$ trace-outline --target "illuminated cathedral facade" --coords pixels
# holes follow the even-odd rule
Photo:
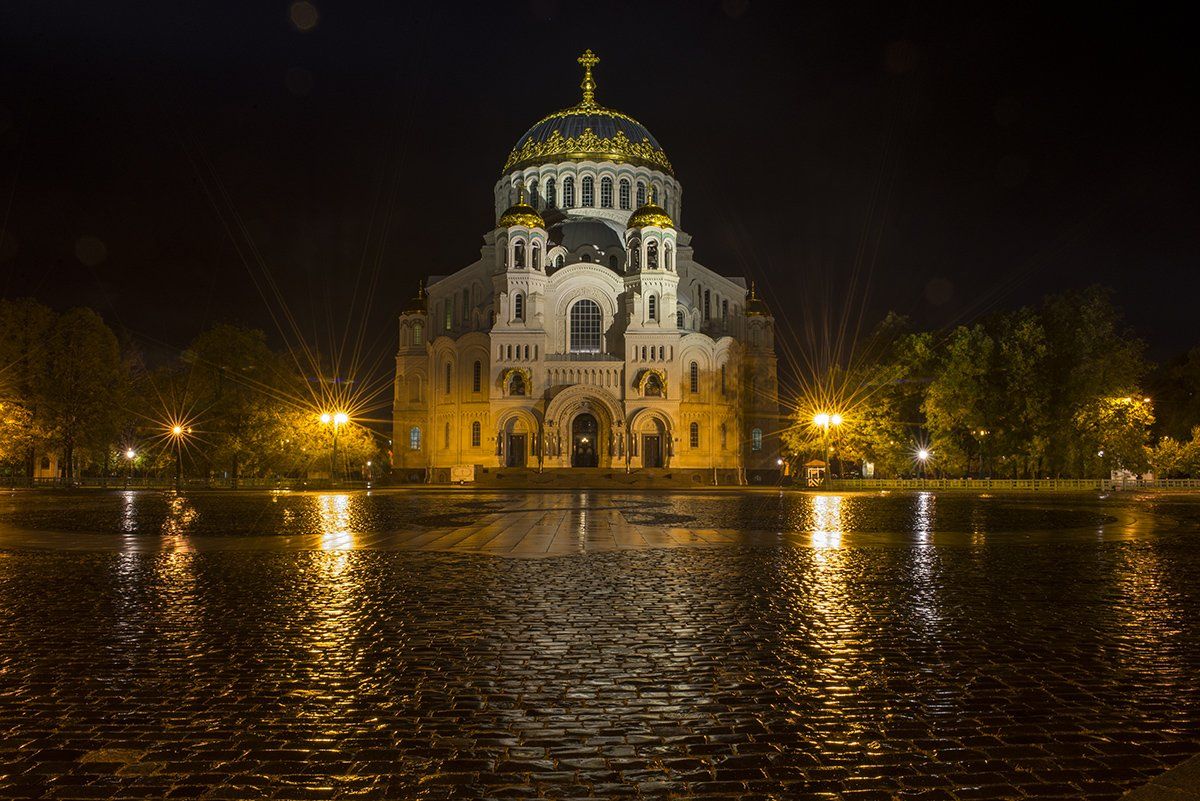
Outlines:
[[[765,481],[777,470],[779,415],[773,317],[743,278],[726,276],[695,261],[691,236],[681,228],[682,188],[663,149],[645,127],[627,115],[597,104],[592,69],[598,60],[589,50],[579,60],[584,69],[580,103],[539,120],[517,141],[494,188],[496,227],[485,234],[479,259],[449,276],[431,276],[400,317],[394,396],[393,466],[401,480],[446,481],[483,471],[695,471],[695,481],[730,483]]]

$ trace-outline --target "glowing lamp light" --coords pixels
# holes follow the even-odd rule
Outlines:
[[[184,432],[184,428],[180,425],[177,424],[171,427],[171,434],[177,437],[182,436]]]
[[[125,454],[126,458],[131,460],[136,457],[136,453],[134,449],[131,448],[126,450]]]
[[[918,459],[922,461],[926,461],[930,456],[930,452],[926,449],[920,449],[917,454]]]
[[[777,460],[777,464],[778,466],[782,466],[784,464],[784,460],[782,458],[778,458]]]
[[[830,415],[825,413],[818,413],[813,418],[813,423],[819,427],[827,427],[831,421]]]
[[[347,414],[343,412],[338,412],[333,416],[333,421],[335,425],[341,425],[345,424],[350,420]]]
[[[328,425],[332,420],[332,416],[328,413],[322,413],[320,416],[320,423]]]

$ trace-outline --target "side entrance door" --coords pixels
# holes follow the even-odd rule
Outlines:
[[[508,439],[507,458],[506,463],[508,467],[524,467],[526,464],[526,434],[509,434]]]
[[[663,467],[660,435],[645,435],[643,441],[643,466],[649,468],[659,468]]]

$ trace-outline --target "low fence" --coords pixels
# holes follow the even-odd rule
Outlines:
[[[361,480],[341,480],[334,482],[328,479],[270,478],[243,478],[238,480],[235,487],[231,480],[226,478],[184,478],[180,485],[184,489],[292,490],[358,489],[370,488],[374,483]],[[61,478],[39,478],[31,479],[21,476],[8,476],[3,478],[0,484],[14,489],[23,488],[71,488],[122,489],[173,489],[176,485],[174,477],[133,477],[128,479],[121,477],[78,477],[71,482]]]
[[[1200,479],[1122,480],[1095,479],[832,479],[829,489],[844,491],[911,490],[964,490],[981,491],[990,490],[1031,491],[1127,491],[1150,490],[1200,490]]]

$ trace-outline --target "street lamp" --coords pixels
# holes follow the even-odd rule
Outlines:
[[[175,482],[177,491],[181,490],[182,476],[182,449],[185,438],[193,432],[191,428],[175,422],[168,430],[169,435],[173,441],[176,453],[176,475]]]
[[[127,468],[126,487],[130,483],[132,476],[132,467],[133,461],[136,457],[136,451],[132,448],[128,448],[124,454],[127,460]]]
[[[321,414],[320,419],[321,423],[327,425],[332,424],[333,430],[333,446],[331,458],[331,483],[336,482],[337,451],[339,427],[348,423],[350,418],[347,413],[339,411],[332,413],[326,412]]]
[[[831,426],[836,428],[842,424],[843,420],[841,414],[821,412],[814,415],[812,422],[817,427],[822,429],[824,446],[825,480],[827,488],[831,486],[831,469],[829,451],[829,434]]]
[[[926,461],[930,458],[930,451],[924,448],[920,448],[917,453],[917,457],[919,465],[920,478],[924,479],[924,470]]]

